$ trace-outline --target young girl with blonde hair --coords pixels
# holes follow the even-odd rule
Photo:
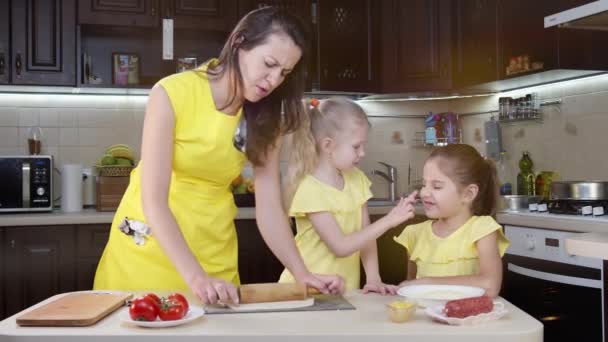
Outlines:
[[[400,285],[419,284],[447,284],[477,286],[485,289],[488,296],[497,296],[500,290],[502,278],[502,265],[501,258],[509,244],[500,226],[492,217],[495,213],[498,195],[498,188],[496,170],[492,161],[485,159],[471,146],[464,144],[455,144],[436,148],[425,163],[423,170],[423,184],[420,195],[428,221],[406,227],[396,241],[407,249],[409,257],[406,281]]]
[[[309,107],[310,128],[297,131],[292,138],[290,168],[287,176],[286,189],[289,215],[295,217],[297,229],[296,244],[308,269],[314,272],[340,275],[344,278],[346,289],[358,289],[360,285],[360,259],[367,277],[363,292],[395,293],[396,286],[384,284],[379,275],[376,239],[389,229],[413,217],[415,212],[412,204],[415,194],[401,200],[388,214],[371,225],[366,202],[372,195],[369,189],[372,182],[356,167],[365,154],[364,148],[370,124],[364,111],[354,102],[344,98],[335,97],[320,101],[312,100]],[[280,282],[294,282],[294,278],[286,269],[280,277]]]

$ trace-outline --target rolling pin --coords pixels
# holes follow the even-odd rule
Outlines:
[[[240,302],[242,304],[272,302],[302,300],[307,299],[309,295],[320,294],[320,293],[316,288],[308,287],[304,284],[296,283],[259,283],[255,284],[247,284],[243,285],[238,289]]]

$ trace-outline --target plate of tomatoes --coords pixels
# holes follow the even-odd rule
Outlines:
[[[181,293],[173,293],[166,297],[160,297],[153,293],[149,293],[132,300],[128,310],[123,311],[120,315],[121,321],[143,327],[157,328],[181,325],[195,320],[204,315],[206,313],[202,307],[190,306],[186,298]]]

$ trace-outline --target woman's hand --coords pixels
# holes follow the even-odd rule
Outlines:
[[[409,196],[405,198],[401,198],[397,205],[385,216],[393,226],[395,226],[412,218],[415,216],[414,208],[415,198],[417,191],[413,191]]]
[[[215,304],[219,302],[224,303],[230,303],[239,304],[239,299],[237,289],[233,284],[217,278],[211,277],[207,275],[199,276],[194,278],[189,286],[193,293],[205,304]]]
[[[343,278],[337,275],[333,275],[315,274],[309,273],[303,276],[296,279],[299,283],[302,283],[315,288],[319,290],[322,294],[340,294],[344,292],[344,283]]]
[[[397,294],[397,289],[398,291],[399,287],[394,285],[389,284],[385,284],[381,282],[369,282],[364,286],[363,291],[364,294],[369,293],[378,293],[382,295],[393,295]]]

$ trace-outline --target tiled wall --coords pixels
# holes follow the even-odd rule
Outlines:
[[[0,155],[27,153],[27,136],[30,127],[39,126],[43,129],[42,153],[54,155],[57,168],[66,163],[78,162],[86,166],[93,166],[107,146],[118,143],[130,144],[139,156],[146,96],[78,95],[5,94],[0,94]],[[563,105],[543,107],[545,120],[541,123],[526,122],[503,125],[503,146],[509,152],[508,166],[511,171],[510,177],[514,182],[519,158],[524,150],[530,151],[536,170],[557,170],[564,179],[593,179],[608,180],[608,160],[605,156],[605,150],[608,145],[608,76],[604,76],[503,95],[517,97],[531,91],[538,91],[542,101],[562,99]],[[360,167],[367,173],[374,169],[385,170],[376,162],[381,161],[397,166],[398,171],[398,193],[408,192],[420,180],[423,161],[431,150],[427,147],[421,147],[414,141],[416,133],[424,130],[423,116],[430,111],[465,113],[497,109],[498,95],[463,99],[418,101],[359,102],[369,115],[372,126],[367,147],[367,155]],[[483,124],[492,114],[463,116],[463,132],[464,142],[471,144],[485,154]],[[381,177],[369,175],[375,197],[387,196],[387,184]],[[402,142],[392,139],[395,131],[401,136]]]
[[[501,125],[503,145],[508,155],[507,162],[510,180],[515,184],[519,161],[523,151],[529,151],[534,163],[534,171],[550,170],[559,172],[562,180],[608,180],[608,158],[606,158],[606,148],[608,144],[608,75],[530,89],[501,95],[519,97],[531,91],[537,91],[542,101],[562,100],[562,105],[542,106],[544,118],[543,122],[523,122]],[[463,118],[464,141],[477,147],[481,152],[485,152],[483,132],[483,123],[490,119],[489,115],[468,116]],[[455,100],[450,101],[449,106],[450,110],[461,112],[479,111],[497,109],[498,95],[493,97]],[[481,139],[475,139],[475,130],[481,130]]]

